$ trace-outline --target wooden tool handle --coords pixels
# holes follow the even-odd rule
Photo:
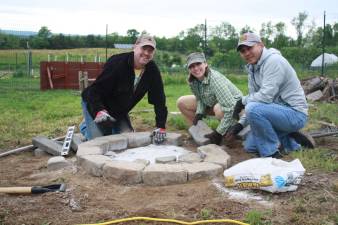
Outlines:
[[[31,189],[33,188],[29,187],[0,187],[0,193],[18,194],[27,193],[31,193]]]

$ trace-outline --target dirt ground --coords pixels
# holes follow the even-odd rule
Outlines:
[[[243,221],[247,213],[254,210],[264,212],[263,224],[328,224],[333,225],[338,223],[337,205],[338,193],[338,173],[324,173],[320,171],[307,171],[298,190],[294,192],[275,194],[268,193],[261,191],[250,191],[250,193],[260,196],[265,201],[238,199],[230,199],[228,194],[223,192],[214,185],[215,181],[203,180],[180,185],[175,185],[156,187],[151,187],[142,185],[124,186],[112,183],[112,181],[99,177],[93,177],[87,174],[80,168],[49,172],[46,167],[49,156],[34,157],[31,151],[0,158],[0,186],[32,186],[47,185],[55,183],[66,183],[67,187],[66,192],[29,195],[18,195],[0,194],[0,225],[9,224],[32,224],[36,225],[76,224],[106,222],[114,219],[137,216],[177,219],[187,221],[195,221],[205,219],[232,219]],[[232,157],[232,165],[255,156],[245,153],[238,142],[227,151]],[[338,138],[326,138],[322,143],[338,153]],[[165,224],[161,223],[139,221],[122,224]],[[186,146],[193,147],[191,140],[186,136]],[[75,161],[75,155],[68,158]],[[284,160],[291,160],[288,155]]]

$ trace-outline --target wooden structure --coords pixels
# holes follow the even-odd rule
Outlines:
[[[40,64],[40,90],[57,89],[69,89],[82,90],[89,85],[90,82],[94,81],[101,72],[103,68],[104,63],[100,62],[53,62],[42,61]]]

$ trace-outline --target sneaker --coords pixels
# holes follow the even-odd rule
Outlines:
[[[288,135],[293,138],[294,138],[297,143],[304,147],[309,148],[315,148],[316,145],[314,140],[311,135],[310,135],[306,133],[301,131],[296,131],[298,132],[293,132]]]

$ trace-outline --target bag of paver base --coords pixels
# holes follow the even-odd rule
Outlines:
[[[224,170],[225,182],[225,187],[232,187],[242,189],[258,189],[274,193],[279,192],[295,191],[300,183],[305,170],[298,158],[290,162],[287,162],[279,159],[271,158],[256,158],[241,162],[228,169]]]

